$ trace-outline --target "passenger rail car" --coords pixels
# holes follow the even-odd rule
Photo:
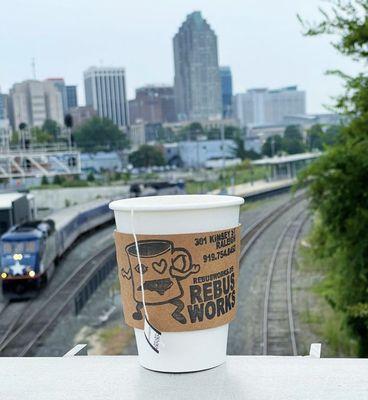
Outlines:
[[[106,201],[96,201],[61,210],[51,215],[46,221],[33,221],[17,225],[1,236],[0,252],[1,256],[1,267],[0,274],[3,292],[8,297],[22,297],[31,291],[39,289],[53,274],[56,261],[65,253],[80,235],[113,219],[113,215]]]

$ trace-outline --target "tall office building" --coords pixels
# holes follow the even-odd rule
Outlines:
[[[78,107],[77,90],[77,86],[73,85],[67,85],[66,88],[66,97],[67,109],[68,111],[73,108]]]
[[[48,78],[47,80],[48,82],[52,82],[57,89],[60,93],[62,98],[63,112],[65,114],[66,114],[68,109],[67,104],[67,92],[65,82],[63,78]]]
[[[104,67],[90,67],[84,74],[84,79],[86,102],[86,106],[92,106],[97,112],[100,117],[108,118],[121,128],[123,128],[129,125],[129,117],[126,93],[126,87],[125,72],[124,68]]]
[[[174,91],[172,86],[162,85],[149,85],[136,89],[136,99],[129,101],[129,112],[130,122],[133,123],[140,121],[146,123],[157,123],[172,122],[176,121],[174,98]]]
[[[221,89],[219,71],[217,45],[217,38],[215,33],[207,22],[202,16],[200,12],[194,12],[186,17],[186,19],[173,39],[175,72],[175,103],[177,115],[179,120],[202,120],[216,118],[221,118],[222,111],[221,100]]]
[[[11,135],[11,131],[9,127],[8,108],[8,95],[0,93],[0,149],[3,150],[8,149]]]
[[[236,116],[241,126],[267,124],[276,124],[283,123],[284,117],[288,115],[302,115],[306,114],[306,92],[299,90],[296,85],[275,90],[270,90],[266,88],[249,89],[246,93],[235,95],[235,101],[234,101]]]
[[[51,81],[45,81],[30,80],[14,84],[10,92],[10,98],[9,105],[10,117],[13,129],[17,130],[20,123],[26,123],[30,127],[38,127],[42,126],[46,119],[51,119],[57,122],[60,126],[63,125],[64,114],[63,109],[62,96],[60,92]]]
[[[0,120],[4,120],[8,119],[8,96],[9,95],[0,93]]]
[[[232,79],[232,75],[230,67],[226,66],[220,68],[220,78],[221,82],[222,100],[222,114],[224,118],[230,118],[232,115],[232,100],[233,96]]]

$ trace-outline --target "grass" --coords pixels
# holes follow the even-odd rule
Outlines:
[[[130,344],[134,336],[134,332],[132,328],[126,327],[125,328],[118,324],[100,331],[99,338],[103,347],[103,355],[117,355],[121,354],[126,346]]]
[[[345,321],[343,313],[333,308],[326,300],[321,289],[321,282],[323,279],[323,266],[320,260],[316,259],[313,253],[313,249],[309,247],[300,248],[300,265],[301,271],[305,274],[313,274],[316,278],[315,282],[310,287],[310,294],[313,298],[314,307],[310,308],[306,303],[306,308],[300,314],[301,322],[309,326],[312,332],[321,339],[319,340],[327,345],[323,349],[324,355],[328,356],[341,357],[357,356],[358,350],[358,346],[357,342],[353,337]]]
[[[242,164],[235,167],[230,167],[226,168],[223,172],[219,172],[218,179],[212,181],[208,181],[204,178],[202,182],[190,180],[186,181],[186,190],[188,194],[194,194],[207,192],[222,188],[225,183],[226,188],[232,186],[232,177],[234,177],[234,184],[237,185],[257,180],[266,179],[267,175],[267,169],[264,167],[256,167],[250,168],[248,164]]]

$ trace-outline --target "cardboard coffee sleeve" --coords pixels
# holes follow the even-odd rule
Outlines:
[[[144,299],[149,321],[162,332],[172,332],[189,331],[217,327],[228,323],[236,316],[240,247],[240,226],[228,229],[212,232],[166,235],[137,235],[137,243],[132,234],[115,232],[115,241],[122,300],[126,323],[132,327],[143,329],[144,312],[142,291],[144,291]]]

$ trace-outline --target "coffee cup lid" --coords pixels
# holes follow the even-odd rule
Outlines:
[[[224,195],[170,195],[168,196],[163,196],[141,197],[116,200],[109,204],[110,209],[117,211],[169,211],[180,210],[203,209],[229,207],[242,205],[244,201],[243,197]]]

